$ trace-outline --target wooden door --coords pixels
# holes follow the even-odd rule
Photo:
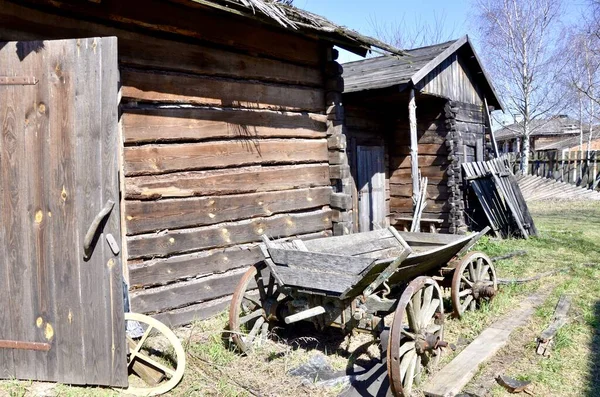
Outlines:
[[[357,158],[356,162],[357,172],[358,209],[359,227],[360,232],[379,229],[386,227],[385,194],[384,146],[357,146]]]
[[[116,38],[92,38],[75,40],[0,43],[0,284],[0,377],[55,381],[63,383],[126,386],[127,378],[121,261],[118,249],[111,250],[107,242],[109,234],[120,243],[120,222],[118,168],[119,143],[118,134],[118,75]],[[111,211],[99,221],[96,230],[88,230],[109,199],[114,203]],[[87,232],[91,242],[89,251],[83,252]]]

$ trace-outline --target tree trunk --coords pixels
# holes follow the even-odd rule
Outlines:
[[[523,137],[522,147],[522,151],[521,156],[522,154],[521,169],[523,175],[527,175],[528,173],[529,165],[529,161],[530,143],[529,136],[524,136],[526,137]]]

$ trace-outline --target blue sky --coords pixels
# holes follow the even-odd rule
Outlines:
[[[346,26],[365,34],[373,35],[372,23],[370,21],[375,20],[381,25],[403,24],[409,32],[417,26],[420,20],[429,23],[434,21],[432,14],[434,9],[438,20],[444,19],[443,32],[445,39],[460,37],[468,33],[472,39],[476,39],[474,29],[472,9],[474,1],[469,0],[329,0],[294,0],[295,6],[323,16],[338,24]],[[575,18],[581,13],[583,0],[565,0],[565,14],[570,18]],[[345,62],[361,58],[347,52],[341,52],[339,61]]]

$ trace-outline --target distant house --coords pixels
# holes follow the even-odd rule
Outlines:
[[[461,173],[461,162],[486,160],[490,148],[486,132],[489,120],[485,105],[495,109],[503,109],[500,101],[467,36],[457,40],[425,47],[408,50],[406,57],[384,56],[344,64],[344,83],[345,135],[347,143],[347,159],[352,176],[343,191],[352,197],[352,226],[356,232],[390,225],[398,227],[412,217],[415,172],[411,168],[411,115],[408,107],[416,108],[412,121],[416,129],[416,139],[418,174],[428,178],[428,204],[422,217],[438,221],[437,229],[443,232],[460,233],[467,229],[466,200]]]
[[[578,141],[579,137],[581,131],[579,121],[564,115],[558,115],[550,118],[533,120],[530,127],[531,132],[530,137],[530,151],[535,152],[549,145],[555,144],[566,139],[573,138]],[[505,126],[499,130],[495,131],[495,136],[499,149],[503,153],[520,152],[522,145],[522,139],[521,134],[522,128],[522,122],[518,122],[510,125]],[[583,124],[584,131],[590,127]]]
[[[561,153],[580,151],[580,135],[570,136],[555,142],[547,143],[549,144],[540,145],[536,149],[537,152],[548,152],[555,151]],[[600,150],[600,133],[593,131],[591,143],[589,150],[596,151]],[[589,133],[584,133],[582,138],[584,151],[588,150],[587,145],[589,138]],[[594,128],[594,131],[599,131],[600,126]]]

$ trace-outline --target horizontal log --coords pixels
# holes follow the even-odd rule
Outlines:
[[[27,0],[31,3],[39,3],[69,11],[77,15],[73,20],[81,21],[82,29],[77,36],[69,32],[54,38],[93,37],[101,34],[86,25],[89,20],[102,21],[109,25],[119,25],[137,29],[154,36],[177,35],[247,51],[251,54],[259,54],[303,64],[318,66],[322,61],[322,48],[317,40],[285,31],[277,27],[270,27],[265,24],[257,25],[244,18],[232,18],[230,14],[216,11],[212,12],[205,7],[194,8],[199,5],[185,0],[185,6],[159,0],[145,0],[142,7],[139,2],[99,1],[92,7],[84,3],[68,1]],[[47,34],[52,34],[54,29],[61,29],[66,18],[54,19],[51,13],[41,13],[39,21],[48,24]],[[34,12],[25,8],[15,15],[22,18]],[[20,20],[13,21],[8,18],[9,26],[19,27]]]
[[[184,171],[256,164],[314,163],[328,161],[327,140],[308,140],[302,139],[287,140],[283,139],[261,140],[247,140],[206,142],[197,143],[148,145],[136,147],[126,147],[124,151],[126,175],[157,174],[176,171]]]
[[[422,177],[434,178],[431,182],[438,182],[447,179],[446,170],[446,166],[427,166],[423,167],[419,167],[420,172]],[[405,182],[407,177],[410,178],[411,170],[402,168],[404,169],[391,170],[390,183],[400,183]]]
[[[480,105],[473,105],[465,103],[452,101],[454,102],[451,105],[453,110],[457,112],[455,118],[458,121],[483,124],[485,121],[485,117],[483,111],[483,107]]]
[[[328,148],[331,150],[342,150],[346,149],[347,144],[346,143],[346,135],[341,134],[337,134],[335,135],[331,135],[328,139]]]
[[[433,155],[419,154],[418,161],[418,167],[431,166],[438,166],[449,165],[450,163],[447,155]],[[411,160],[410,156],[406,155],[407,156],[391,156],[390,166],[392,169],[409,168],[411,167]]]
[[[418,138],[417,142],[420,144],[444,144],[447,138],[447,130],[441,130],[434,131],[426,131],[418,130]],[[410,145],[410,134],[408,130],[399,133],[397,132],[394,139],[395,144]]]
[[[390,207],[392,212],[393,212],[399,209],[408,209],[413,207],[412,198],[390,197]],[[449,211],[451,207],[450,203],[444,200],[440,201],[427,200],[427,205],[425,209],[430,212]]]
[[[256,245],[246,245],[231,248],[206,251],[197,253],[150,260],[128,266],[131,287],[133,288],[167,284],[180,280],[221,273],[237,268],[251,266],[263,260],[263,256]]]
[[[201,197],[184,199],[173,199],[153,201],[126,201],[125,208],[127,235],[137,234],[165,229],[176,229],[210,225],[223,222],[238,220],[321,207],[330,204],[331,187],[321,187],[312,189],[302,189],[234,195]]]
[[[349,177],[350,175],[350,169],[349,165],[345,164],[341,165],[332,165],[329,167],[330,173],[330,178],[333,179],[344,179]]]
[[[274,238],[298,235],[331,229],[331,217],[330,210],[320,210],[310,212],[285,215],[277,215],[266,218],[260,218],[199,228],[170,231],[164,233],[133,236],[127,238],[129,259],[140,258],[162,257],[177,254],[203,250],[220,247],[227,247],[235,245],[259,241],[262,233]]]
[[[331,193],[330,203],[331,207],[340,209],[345,210],[351,209],[352,207],[352,196],[348,194],[340,193]]]
[[[188,172],[154,176],[143,176],[126,178],[126,199],[153,199],[175,197],[187,197],[205,195],[215,195],[236,194],[323,186],[330,185],[329,167],[327,164],[308,164],[304,165],[262,167],[256,166],[237,169]]]
[[[242,268],[225,273],[159,287],[145,289],[131,292],[130,295],[131,307],[133,311],[144,313],[155,313],[178,308],[191,304],[226,296],[232,294],[242,275],[246,272],[246,268]]]
[[[122,117],[123,123],[123,132],[125,143],[136,143],[202,140],[224,138],[239,139],[262,138],[325,138],[326,125],[324,116],[313,114],[235,109],[203,108],[186,108],[176,109],[154,108],[136,109],[126,108]]]
[[[139,70],[128,68],[121,68],[122,98],[137,101],[172,103],[186,103],[210,106],[252,108],[317,112],[325,112],[324,91],[316,88],[306,88],[277,84],[259,83],[255,81],[246,81],[218,78],[196,76],[162,72]]]
[[[178,309],[168,311],[153,315],[153,317],[171,328],[174,328],[192,323],[196,321],[204,320],[217,315],[223,312],[230,306],[231,296],[228,296],[197,304],[194,304]]]
[[[441,197],[448,198],[450,190],[447,186],[443,184],[435,185],[428,184],[427,189],[428,199],[440,200],[436,197]],[[408,184],[401,185],[394,184],[390,186],[390,195],[396,197],[405,197],[407,198],[412,197],[412,186]]]
[[[328,158],[329,164],[334,165],[344,165],[348,164],[348,158],[346,153],[341,151],[329,151],[328,156]]]
[[[418,143],[418,154],[435,155],[447,155],[448,151],[445,144],[424,144]],[[410,154],[410,147],[403,145],[393,146],[390,151],[390,155],[406,155]]]

